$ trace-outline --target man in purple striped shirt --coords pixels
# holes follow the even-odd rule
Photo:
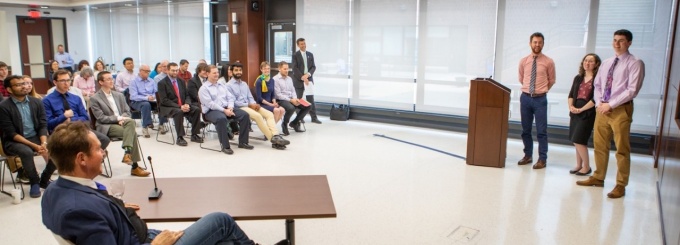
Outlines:
[[[616,55],[604,61],[594,81],[594,99],[596,103],[597,111],[593,135],[596,170],[588,180],[577,181],[577,185],[603,187],[609,159],[610,143],[613,137],[616,148],[616,156],[618,169],[616,187],[606,195],[610,198],[619,198],[625,195],[625,187],[627,186],[630,172],[630,127],[632,122],[633,108],[633,100],[637,95],[642,85],[645,73],[645,67],[643,61],[629,53],[629,48],[632,44],[633,36],[630,31],[624,29],[615,31],[613,41],[613,48]]]

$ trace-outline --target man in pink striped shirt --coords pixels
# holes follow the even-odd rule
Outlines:
[[[555,65],[552,59],[542,53],[542,49],[544,44],[544,37],[539,31],[530,35],[530,43],[531,53],[520,60],[519,65],[519,81],[522,85],[521,89],[522,93],[520,97],[520,107],[522,131],[521,135],[524,146],[524,157],[518,163],[518,165],[526,165],[532,162],[533,149],[532,124],[535,118],[538,143],[539,143],[539,159],[533,167],[533,169],[541,169],[546,167],[548,147],[547,126],[547,94],[550,89],[556,82]]]
[[[645,67],[642,60],[630,54],[629,48],[632,44],[633,36],[630,31],[623,29],[615,31],[612,45],[616,55],[603,62],[594,81],[594,99],[597,110],[593,138],[596,169],[592,176],[585,180],[577,181],[577,185],[603,187],[609,160],[610,145],[613,137],[616,148],[616,156],[618,169],[616,187],[606,195],[610,198],[619,198],[625,195],[625,187],[627,186],[630,172],[630,127],[632,122],[633,108],[633,100],[639,92],[642,85],[645,73]]]

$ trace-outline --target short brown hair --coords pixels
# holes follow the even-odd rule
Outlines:
[[[58,77],[58,76],[62,75],[67,74],[70,76],[71,74],[68,70],[62,69],[60,69],[56,71],[53,75],[53,81],[56,82],[56,81]]]
[[[283,67],[284,65],[288,65],[289,64],[285,61],[281,61],[280,63],[279,61],[278,67],[279,69]]]
[[[203,63],[199,63],[196,68],[195,73],[195,74],[199,74],[202,71],[210,72],[210,69],[207,64]]]
[[[261,61],[260,68],[261,69],[262,69],[266,66],[270,66],[271,67],[268,61],[263,61],[262,63]]]
[[[52,159],[59,172],[66,173],[72,173],[75,169],[75,158],[78,153],[82,152],[89,156],[92,145],[89,140],[90,128],[83,122],[79,121],[77,122],[63,123],[57,126],[49,138],[47,146],[50,158]]]
[[[102,71],[98,73],[97,78],[97,82],[105,80],[104,79],[104,75],[109,74],[111,74],[111,72],[107,71]]]

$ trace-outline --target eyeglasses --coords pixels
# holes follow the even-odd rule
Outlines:
[[[143,72],[150,72],[150,70],[141,69],[138,71]]]
[[[61,80],[56,80],[56,82],[65,83],[72,81],[69,79],[59,79]]]
[[[103,78],[103,81],[108,81],[106,82],[110,81],[113,81],[113,78]]]
[[[12,86],[19,87],[25,86],[29,84],[28,82],[20,82],[22,83],[17,83]]]
[[[180,70],[178,69],[170,69],[171,72],[177,72]]]

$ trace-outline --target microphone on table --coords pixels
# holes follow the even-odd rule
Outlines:
[[[162,190],[160,190],[157,186],[155,175],[153,168],[152,160],[151,156],[148,156],[147,158],[151,167],[151,171],[154,182],[154,188],[150,193],[148,199],[151,200],[155,200],[159,199],[162,195]]]

